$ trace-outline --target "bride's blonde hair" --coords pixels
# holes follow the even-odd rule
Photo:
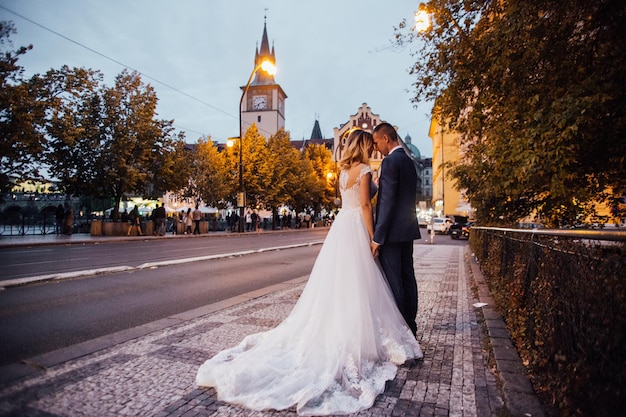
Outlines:
[[[369,155],[374,143],[372,134],[359,128],[353,128],[344,133],[343,138],[347,136],[346,143],[343,154],[338,163],[339,170],[350,168],[355,163],[363,163],[367,164],[369,161]]]

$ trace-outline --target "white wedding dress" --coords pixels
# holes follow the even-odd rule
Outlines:
[[[340,174],[341,193],[343,206],[331,227],[314,265],[305,288],[289,316],[274,329],[248,336],[237,346],[220,352],[200,367],[196,379],[197,385],[215,387],[220,400],[244,406],[252,410],[285,409],[295,405],[299,415],[321,415],[354,413],[372,406],[378,394],[384,391],[386,381],[394,378],[399,365],[410,359],[422,358],[422,351],[398,310],[391,292],[378,264],[372,257],[369,236],[362,217],[359,193],[359,182],[365,173],[371,171],[367,165],[361,172],[355,185],[346,190],[347,170]]]

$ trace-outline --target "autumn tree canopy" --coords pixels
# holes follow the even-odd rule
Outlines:
[[[423,9],[429,13],[432,26],[418,34],[404,21],[396,30],[396,41],[401,46],[415,45],[416,64],[409,70],[415,78],[415,101],[435,100],[434,118],[445,121],[461,135],[461,148],[466,154],[450,172],[460,189],[465,189],[479,221],[487,224],[510,223],[530,214],[539,214],[548,224],[569,223],[594,214],[598,202],[612,203],[626,192],[626,33],[623,1],[615,0],[553,2],[544,0],[530,2],[477,0],[468,1],[435,0],[425,3]]]

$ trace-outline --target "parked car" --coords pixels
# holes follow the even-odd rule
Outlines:
[[[458,239],[462,238],[469,239],[469,230],[472,224],[469,222],[462,223],[460,222],[454,222],[450,227],[449,233],[452,239]]]
[[[446,234],[448,233],[449,229],[453,222],[450,218],[434,218],[431,223],[427,224],[427,231],[430,233],[434,229],[435,233]]]
[[[418,216],[418,224],[420,228],[424,228],[428,227],[429,221],[430,220],[424,217]]]

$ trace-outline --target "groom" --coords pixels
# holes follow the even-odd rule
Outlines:
[[[379,185],[376,209],[375,231],[371,244],[372,253],[374,257],[378,256],[383,270],[393,293],[397,305],[414,336],[417,330],[416,321],[418,298],[417,288],[413,264],[413,240],[421,238],[416,213],[416,197],[417,173],[413,163],[400,144],[395,129],[388,123],[380,123],[373,131],[374,146],[384,155],[379,173]]]

